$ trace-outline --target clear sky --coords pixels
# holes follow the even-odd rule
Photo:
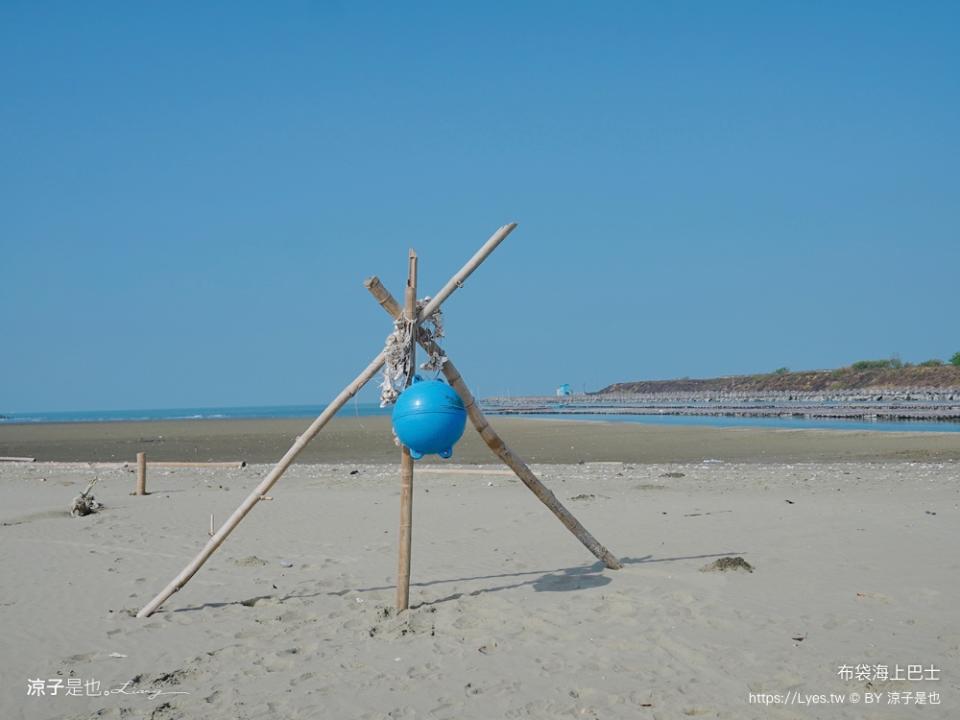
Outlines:
[[[948,357],[960,347],[960,3],[822,2],[42,3],[5,1],[0,14],[0,411],[325,403],[379,351],[390,324],[361,285],[373,273],[400,295],[408,246],[420,252],[423,295],[439,287],[499,225],[516,220],[520,227],[447,305],[448,351],[479,393],[543,393],[566,381],[578,391],[624,380],[827,367],[898,353],[907,361]]]

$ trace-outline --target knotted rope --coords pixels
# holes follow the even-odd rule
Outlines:
[[[414,374],[414,354],[409,351],[415,339],[413,335],[415,324],[400,316],[395,320],[393,332],[387,336],[384,349],[385,361],[382,381],[380,385],[380,407],[385,407],[394,403],[401,392],[412,382]],[[438,340],[444,336],[442,311],[439,307],[434,313],[420,322],[419,328],[430,340]],[[437,345],[437,351],[430,354],[426,362],[420,365],[420,369],[436,372],[440,371],[448,358]],[[417,316],[431,299],[429,296],[417,301]]]

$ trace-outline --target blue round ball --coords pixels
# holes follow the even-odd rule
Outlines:
[[[392,422],[395,433],[403,445],[409,449],[413,457],[418,459],[424,455],[437,454],[448,459],[452,454],[452,449],[464,432],[467,414],[462,401],[453,388],[439,380],[426,381],[416,381],[402,392],[395,403],[392,413]]]

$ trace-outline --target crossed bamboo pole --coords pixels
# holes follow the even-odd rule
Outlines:
[[[183,587],[199,570],[249,512],[266,497],[268,492],[307,445],[345,404],[381,369],[385,361],[385,354],[382,350],[359,375],[343,389],[340,393],[296,440],[284,455],[234,512],[210,538],[201,551],[165,588],[138,612],[137,618],[149,617],[172,595]],[[470,419],[487,444],[551,510],[585,546],[610,569],[620,568],[620,562],[596,540],[536,477],[523,461],[512,452],[486,420],[455,367],[448,361],[443,368],[444,374],[463,400]],[[418,329],[420,320],[431,315],[476,269],[516,227],[516,222],[499,228],[474,255],[421,310],[413,325]],[[382,306],[395,318],[400,314],[399,305],[374,277],[368,286],[376,297],[373,286],[379,286],[382,292],[378,298]],[[429,352],[434,343],[418,331],[418,340]]]

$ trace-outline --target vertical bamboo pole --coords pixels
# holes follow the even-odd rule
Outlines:
[[[401,450],[401,475],[400,516],[397,581],[395,606],[398,612],[408,609],[409,604],[409,592],[412,537],[412,513],[414,462],[409,449],[404,446]],[[404,320],[411,325],[410,368],[407,380],[408,386],[415,372],[416,341],[418,328],[417,321],[416,298],[418,259],[416,252],[411,248],[408,258],[408,276],[405,293]]]
[[[137,478],[136,495],[147,495],[146,488],[146,454],[143,452],[137,452]]]

